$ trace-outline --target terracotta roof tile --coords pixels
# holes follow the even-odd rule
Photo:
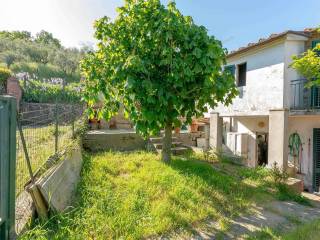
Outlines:
[[[280,33],[276,33],[270,34],[268,38],[260,38],[258,42],[254,43],[249,43],[247,46],[241,47],[239,49],[231,51],[228,55],[228,57],[233,56],[237,54],[247,50],[256,46],[261,45],[274,40],[282,37],[289,33],[294,34],[305,36],[309,36],[310,33],[317,30],[315,29],[317,28],[307,28],[302,31],[296,31],[290,30]]]

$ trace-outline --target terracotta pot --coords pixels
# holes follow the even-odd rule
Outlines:
[[[111,119],[109,122],[109,129],[117,129],[117,123],[115,119]]]
[[[89,121],[90,129],[95,130],[99,128],[99,121],[96,119],[90,119]]]
[[[193,133],[197,132],[198,130],[198,124],[194,122],[193,121],[190,127],[190,131]]]

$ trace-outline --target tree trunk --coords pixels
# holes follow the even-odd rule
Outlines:
[[[172,124],[170,123],[168,123],[165,128],[165,134],[163,138],[162,158],[162,161],[166,163],[169,163],[171,160],[171,154],[172,136]]]

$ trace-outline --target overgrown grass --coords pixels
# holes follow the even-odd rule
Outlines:
[[[320,219],[318,220],[316,220],[309,223],[304,224],[298,227],[293,231],[287,234],[283,235],[280,239],[287,240],[302,240],[300,239],[307,240],[316,240],[320,239]]]
[[[253,203],[272,198],[264,190],[259,188],[260,182],[252,179],[244,178],[240,179],[214,170],[210,164],[204,162],[200,162],[198,157],[190,156],[187,160],[182,158],[176,158],[168,165],[162,163],[157,155],[145,152],[133,153],[119,153],[110,152],[93,155],[85,155],[84,165],[82,173],[82,178],[78,188],[77,201],[73,210],[67,213],[53,217],[48,223],[36,225],[34,229],[26,233],[21,239],[139,239],[161,234],[178,229],[189,230],[200,221],[210,218],[222,223],[228,222],[229,219],[249,210]],[[250,182],[255,181],[255,186],[251,186]]]
[[[281,240],[281,239],[278,233],[272,229],[267,227],[266,228],[262,228],[261,230],[254,233],[253,236],[251,236],[244,239],[248,240]]]
[[[55,125],[47,125],[49,126],[29,127],[23,129],[24,136],[25,138],[32,169],[34,172],[41,167],[50,156],[54,155],[55,151]],[[19,132],[17,130],[17,136],[16,136],[18,143],[17,148],[16,187],[16,194],[18,195],[24,188],[24,186],[30,178],[28,170],[24,151],[23,149]],[[70,144],[72,136],[72,130],[71,125],[59,125],[59,132],[58,150],[63,149]]]
[[[280,234],[280,233],[269,228],[264,228],[258,232],[252,237],[248,237],[247,240],[316,240],[320,239],[319,235],[320,231],[320,219],[311,222],[300,225],[297,227],[292,231],[288,233],[284,233]]]
[[[275,187],[277,187],[277,198],[282,201],[293,201],[298,203],[302,205],[311,206],[312,206],[311,201],[306,198],[302,195],[298,194],[291,190],[286,186],[282,184]]]

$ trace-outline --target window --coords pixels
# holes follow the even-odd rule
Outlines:
[[[246,80],[247,64],[245,63],[241,64],[239,64],[238,67],[238,79],[237,83],[238,87],[246,86]]]

